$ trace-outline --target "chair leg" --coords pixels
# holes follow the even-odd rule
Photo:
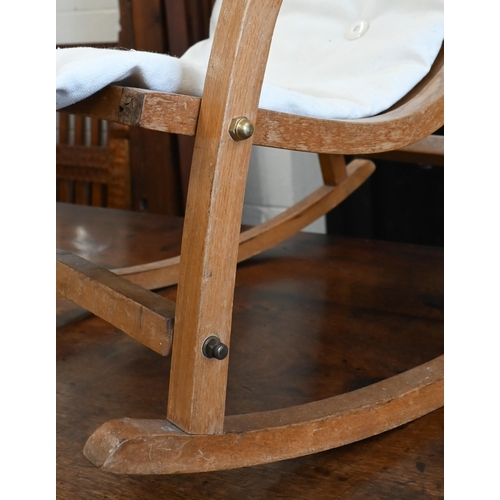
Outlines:
[[[238,251],[238,245],[246,181],[252,145],[248,135],[242,136],[234,135],[233,125],[238,117],[245,117],[251,124],[256,122],[258,103],[271,40],[255,34],[257,23],[261,24],[259,33],[272,32],[282,0],[266,0],[257,4],[250,0],[244,0],[233,5],[225,2],[213,42],[212,53],[224,53],[224,58],[208,68],[198,122],[187,199],[181,253],[167,413],[168,420],[189,434],[219,434],[223,432],[228,366],[228,359],[209,359],[202,353],[202,346],[209,337],[215,336],[228,348],[230,343],[233,298]],[[227,44],[228,33],[232,34],[239,43]],[[241,82],[245,82],[245,92],[241,91]]]
[[[338,186],[347,178],[348,174],[346,167],[345,159],[344,155],[330,154],[318,154],[324,183],[330,186]]]
[[[181,248],[181,252],[169,389],[167,418],[180,428],[192,434],[216,434],[222,432],[224,419],[228,364],[228,358],[222,360],[205,357],[202,351],[203,343],[210,337],[215,336],[228,348],[230,343],[233,297],[237,262],[238,244],[246,179],[251,150],[251,143],[235,143],[224,130],[216,142],[202,128],[212,128],[213,124],[204,122],[200,116],[199,132],[201,139],[197,140],[192,166]],[[204,141],[208,143],[205,148],[198,143]]]

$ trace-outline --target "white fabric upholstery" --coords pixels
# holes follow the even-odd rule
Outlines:
[[[426,75],[443,42],[443,0],[284,0],[277,22],[260,101],[260,108],[328,119],[355,119],[374,115],[388,108],[403,96]],[[165,55],[134,51],[124,51],[109,49],[75,48],[57,50],[56,102],[57,110],[87,97],[109,84],[116,83],[159,91],[201,96],[216,23],[222,0],[216,0],[211,20],[210,38],[193,46],[179,59]],[[362,36],[356,39],[356,30],[362,25],[369,27]]]

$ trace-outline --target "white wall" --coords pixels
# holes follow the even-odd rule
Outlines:
[[[88,43],[112,43],[118,41],[119,25],[119,17],[118,0],[56,0],[56,44],[60,45]]]
[[[271,217],[279,214],[312,192],[323,184],[319,162],[317,155],[309,153],[302,153],[254,146],[250,164],[243,214],[243,223],[251,225],[262,223]],[[309,232],[326,233],[326,218],[322,217],[309,226],[305,230]]]
[[[243,224],[256,225],[283,211],[304,197],[322,184],[319,162],[316,155],[255,147],[252,153],[243,214]],[[114,42],[118,41],[119,21],[118,0],[56,0],[56,44],[101,43]],[[321,218],[305,230],[324,233],[326,228],[325,219]]]

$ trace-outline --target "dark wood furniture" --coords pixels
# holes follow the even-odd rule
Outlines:
[[[57,148],[57,201],[114,208],[129,208],[133,210],[182,216],[184,212],[194,140],[190,137],[171,135],[138,128],[120,127],[111,123],[109,131],[110,137],[106,137],[107,123],[94,119],[90,122],[83,117],[65,113],[58,113],[59,131],[59,142]],[[180,56],[193,44],[208,37],[210,14],[214,0],[120,0],[120,32],[118,46],[122,48],[156,52]],[[111,44],[90,45],[109,48]]]
[[[328,397],[318,391],[311,400],[288,406],[248,412],[240,408],[237,415],[226,401],[228,386],[228,351],[233,330],[236,265],[279,244],[347,198],[375,170],[370,160],[355,160],[346,166],[343,155],[371,154],[398,149],[427,136],[443,124],[443,52],[438,57],[428,75],[411,92],[388,111],[374,117],[354,121],[320,120],[258,109],[260,91],[275,21],[281,4],[280,0],[245,0],[236,4],[224,0],[215,36],[202,99],[116,87],[107,88],[67,110],[162,132],[196,135],[183,233],[181,256],[110,272],[63,249],[57,253],[58,291],[161,355],[172,353],[166,418],[125,418],[108,421],[93,433],[85,445],[85,455],[96,465],[114,473],[159,474],[214,471],[267,463],[315,453],[361,440],[405,424],[443,406],[443,355],[425,357],[418,363],[384,372],[378,382],[339,394],[330,383]],[[252,144],[319,153],[325,185],[279,216],[240,234],[241,216],[246,177]],[[329,334],[348,339],[352,352],[377,351],[378,343],[350,336],[348,323],[335,325]],[[307,343],[310,326],[323,321],[325,312],[313,308],[303,319],[299,340]],[[358,261],[359,288],[341,292],[341,298],[353,293],[360,302],[371,284]],[[307,295],[307,279],[288,263],[288,282]],[[175,301],[149,291],[179,283]],[[421,272],[413,277],[412,287],[419,291],[423,277]],[[370,327],[388,334],[382,318]],[[252,346],[257,355],[268,352],[260,342]],[[428,330],[413,331],[425,345]],[[375,355],[383,367],[389,364],[381,350]],[[249,323],[264,327],[259,314]],[[340,369],[339,358],[332,358],[333,369]],[[278,353],[272,353],[272,361],[280,366]],[[397,318],[401,313],[397,304],[391,304]],[[314,261],[317,248],[309,248]],[[335,263],[335,254],[324,257]],[[357,322],[357,316],[345,318]]]
[[[302,403],[366,386],[438,355],[443,352],[443,250],[435,248],[302,233],[239,266],[237,275],[232,346],[227,402],[229,414],[267,410]],[[59,299],[57,342],[57,498],[61,500],[129,499],[154,500],[165,497],[172,500],[278,498],[313,500],[340,499],[443,499],[443,409],[437,410],[404,426],[360,442],[324,452],[277,463],[227,471],[184,475],[121,476],[99,470],[84,457],[82,449],[89,434],[105,420],[125,415],[154,419],[165,410],[170,359],[156,355],[95,316],[74,323],[72,303]],[[57,206],[57,245],[107,267],[122,267],[175,256],[179,249],[182,220],[162,216],[63,204]],[[88,237],[76,240],[73,229],[77,224]],[[175,298],[175,286],[160,291],[164,297]],[[294,278],[289,275],[290,267],[296,270]]]
[[[92,206],[127,209],[131,207],[131,186],[128,127],[94,118],[90,118],[63,112],[58,112],[58,138],[56,148],[56,178],[57,182],[56,197],[57,201]]]
[[[184,214],[194,140],[190,137],[171,134],[163,134],[141,128],[131,128],[130,135],[132,180],[133,178],[132,205],[134,210],[173,215],[180,215]],[[214,0],[119,0],[121,30],[118,44],[124,48],[170,54],[179,57],[190,47],[199,41],[209,37],[209,20]]]

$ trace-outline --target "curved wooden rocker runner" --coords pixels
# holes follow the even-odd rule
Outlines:
[[[225,417],[225,404],[233,295],[237,263],[269,248],[291,236],[340,203],[368,178],[375,168],[371,160],[356,160],[345,166],[343,154],[363,155],[394,150],[422,140],[443,125],[443,50],[428,76],[402,100],[382,115],[354,121],[317,120],[258,109],[258,101],[273,29],[281,0],[223,2],[211,58],[218,64],[209,64],[203,99],[111,86],[66,110],[117,122],[196,137],[180,257],[110,272],[72,254],[58,251],[57,270],[58,291],[162,355],[172,354],[167,420],[118,419],[105,423],[89,438],[83,453],[96,465],[114,473],[153,474],[210,471],[273,462],[333,448],[389,430],[443,406],[443,357],[357,391],[299,406],[267,412]],[[325,185],[284,213],[263,224],[239,234],[245,182],[252,144],[319,153]],[[178,283],[177,304],[149,291]],[[253,135],[235,129],[235,118],[244,117],[256,127]],[[205,342],[213,336],[220,351],[207,350]]]

